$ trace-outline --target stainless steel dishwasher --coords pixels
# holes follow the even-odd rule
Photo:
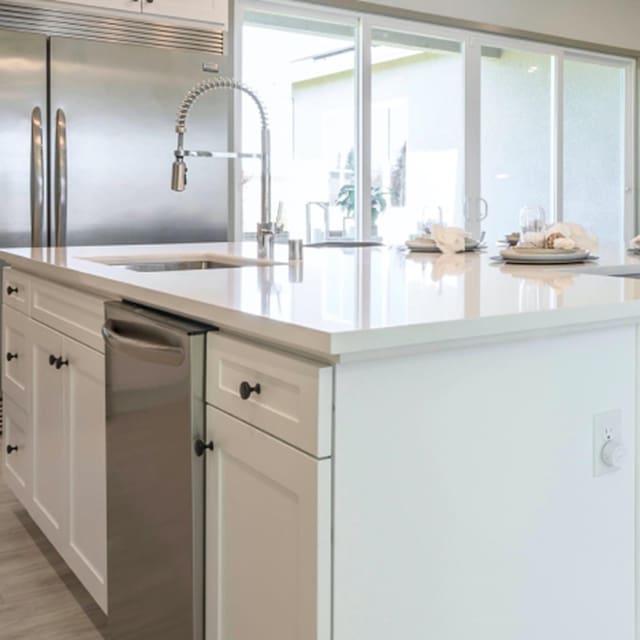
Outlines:
[[[204,477],[205,429],[204,384],[206,332],[213,328],[126,303],[108,302],[105,306],[106,319],[103,330],[106,347],[108,570],[109,633],[111,640],[201,640],[204,636]]]

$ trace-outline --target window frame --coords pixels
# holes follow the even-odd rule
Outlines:
[[[356,240],[368,240],[371,235],[371,217],[367,211],[368,200],[365,196],[371,189],[371,167],[372,71],[371,48],[373,29],[381,29],[454,40],[461,43],[463,60],[464,196],[479,206],[481,195],[481,47],[490,46],[549,55],[551,59],[550,188],[550,220],[562,222],[563,200],[563,128],[564,60],[575,60],[615,66],[624,70],[624,115],[622,196],[623,200],[622,241],[627,242],[636,234],[639,227],[637,193],[637,162],[638,72],[637,59],[527,40],[510,36],[501,36],[405,19],[307,4],[264,0],[235,0],[235,13],[233,40],[235,76],[242,77],[242,29],[245,11],[249,10],[328,21],[352,26],[355,32],[356,62],[355,112],[356,218]],[[242,198],[233,198],[235,225],[231,235],[234,239],[242,237]],[[241,142],[241,99],[234,95],[233,139]],[[480,233],[481,222],[473,216],[465,222],[465,229],[476,236]],[[236,162],[233,179],[236,193],[240,193],[240,167]]]

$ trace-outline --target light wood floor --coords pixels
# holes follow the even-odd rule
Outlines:
[[[18,502],[6,486],[0,472],[0,640],[103,640],[106,636],[106,618]]]

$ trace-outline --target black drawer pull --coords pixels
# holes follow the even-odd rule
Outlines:
[[[18,359],[18,353],[15,353],[7,352],[6,357],[7,361],[10,362],[15,359]]]
[[[205,443],[203,440],[197,439],[194,444],[194,451],[198,457],[202,457],[207,450],[214,451],[214,446],[213,442]]]
[[[14,293],[18,293],[19,290],[18,287],[13,287],[9,285],[6,290],[8,296],[12,295]]]
[[[7,445],[6,450],[7,455],[10,455],[12,452],[17,451],[18,451],[18,446]]]
[[[240,396],[243,400],[248,400],[254,391],[259,396],[261,392],[261,386],[258,382],[255,386],[251,386],[248,382],[244,381],[240,384],[239,390]]]

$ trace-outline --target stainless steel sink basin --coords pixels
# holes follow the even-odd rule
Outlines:
[[[146,262],[139,262],[117,265],[133,271],[144,272],[183,271],[181,270],[197,270],[220,269],[238,268],[244,266],[250,266],[236,263],[218,262],[208,260],[193,260],[189,261]]]
[[[372,247],[384,246],[379,242],[369,241],[322,241],[324,242],[311,243],[304,246],[311,248],[349,248]]]

